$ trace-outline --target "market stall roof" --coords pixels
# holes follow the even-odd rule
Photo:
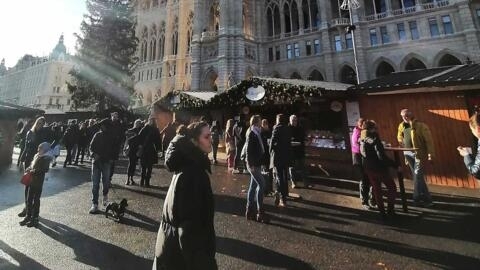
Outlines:
[[[297,101],[308,102],[308,99],[328,95],[346,95],[346,92],[352,85],[334,82],[316,81],[311,81],[292,79],[285,79],[262,77],[253,77],[235,85],[214,97],[205,105],[210,108],[217,108],[242,105],[247,104],[258,106],[291,103]],[[246,95],[249,88],[261,86],[265,89],[265,94],[260,100],[256,101],[249,100]]]
[[[207,101],[211,99],[217,92],[211,92],[179,91],[174,91],[168,93],[164,96],[153,103],[154,108],[162,110],[179,111],[185,110],[185,111],[202,109],[206,105]]]
[[[471,64],[467,65],[461,65],[428,69],[414,70],[413,71],[397,72],[360,84],[356,86],[352,86],[349,90],[356,90],[364,94],[370,94],[393,93],[394,91],[403,90],[402,92],[417,92],[417,88],[442,87],[446,87],[458,85],[480,84],[480,64]]]
[[[217,92],[201,91],[187,91],[183,92],[179,92],[182,94],[185,94],[204,101],[208,101],[216,95],[218,94]]]
[[[32,117],[38,115],[44,114],[44,111],[27,107],[25,107],[0,101],[0,119],[12,118],[27,117]]]

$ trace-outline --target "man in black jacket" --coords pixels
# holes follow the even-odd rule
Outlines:
[[[119,116],[118,112],[113,112],[111,115],[109,133],[113,144],[111,168],[110,169],[110,181],[111,181],[114,173],[115,167],[115,161],[119,159],[119,155],[123,145],[123,143],[125,139],[125,133],[126,129],[120,119]]]
[[[255,219],[261,223],[266,221],[263,206],[263,199],[265,186],[265,182],[262,173],[261,168],[265,151],[261,134],[261,117],[258,115],[253,115],[250,120],[250,127],[246,134],[245,153],[245,157],[247,168],[251,175],[251,179],[249,189],[247,195],[247,199],[246,216],[247,220],[251,220]],[[255,218],[254,213],[254,204],[256,200],[257,214]]]
[[[94,214],[98,212],[99,187],[100,179],[102,179],[103,189],[103,203],[105,206],[108,202],[108,195],[110,184],[110,170],[112,162],[114,149],[114,143],[109,135],[106,131],[111,127],[108,120],[103,120],[99,123],[100,127],[100,131],[95,134],[90,145],[90,149],[93,158],[92,167],[92,173],[91,177],[93,185],[92,190],[93,197],[92,202],[92,206],[90,209],[89,213]]]
[[[291,163],[291,156],[292,152],[291,145],[291,129],[287,125],[287,118],[282,114],[277,114],[276,124],[273,129],[272,136],[270,143],[270,168],[272,168],[274,172],[276,183],[275,204],[285,208],[286,204],[286,199],[288,195],[288,185],[287,181],[288,173],[288,168]]]
[[[308,188],[311,187],[306,176],[305,171],[305,137],[306,137],[304,128],[298,123],[298,119],[296,115],[291,115],[289,121],[289,127],[291,128],[292,138],[292,150],[293,158],[291,166],[289,168],[289,173],[292,184],[292,188],[296,188],[297,182],[301,180],[304,184],[304,188]]]

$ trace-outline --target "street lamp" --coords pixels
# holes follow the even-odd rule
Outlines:
[[[357,9],[360,7],[360,3],[356,0],[344,0],[341,6],[339,7],[343,10],[348,10],[349,13],[350,25],[346,27],[346,32],[351,34],[352,38],[352,42],[354,58],[354,62],[357,81],[357,84],[360,84],[360,80],[358,68],[358,64],[356,50],[354,31],[355,31],[356,27],[353,23],[352,11],[353,9]]]

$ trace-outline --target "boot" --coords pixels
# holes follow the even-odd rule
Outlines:
[[[127,177],[127,182],[126,180],[125,185],[128,185],[126,186],[130,185],[130,176]]]
[[[280,195],[277,191],[274,195],[274,205],[278,207],[280,202]]]
[[[20,226],[24,226],[28,224],[30,222],[31,218],[28,216],[26,216],[20,223],[19,221]]]
[[[131,178],[131,185],[136,185],[136,184],[133,179],[133,175]]]
[[[247,207],[246,212],[246,214],[245,215],[247,220],[253,220],[257,219],[255,217],[255,211],[253,207]]]
[[[257,215],[256,217],[256,221],[262,223],[268,224],[270,220],[269,219],[268,217],[264,212],[262,208],[261,210],[259,210]]]
[[[38,217],[34,218],[30,219],[31,220],[27,223],[27,227],[37,227],[38,225]]]
[[[26,217],[27,212],[25,207],[19,214],[18,212],[18,217]]]

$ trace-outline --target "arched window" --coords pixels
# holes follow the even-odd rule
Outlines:
[[[304,23],[303,27],[304,29],[308,29],[311,27],[310,14],[310,9],[309,0],[303,0],[302,3],[302,11]]]
[[[192,36],[192,32],[190,29],[187,33],[187,55],[191,53],[191,46]]]
[[[159,60],[163,60],[164,56],[165,42],[165,38],[163,32],[160,36],[158,44],[159,48],[158,58]]]
[[[155,61],[156,59],[156,53],[157,43],[156,38],[155,38],[151,40],[150,45],[151,56],[150,61]]]
[[[292,31],[291,24],[291,16],[290,7],[288,3],[285,3],[284,6],[285,29],[285,33],[290,33]]]
[[[298,31],[299,29],[299,13],[297,4],[295,0],[291,2],[291,15],[292,27],[292,31]]]
[[[460,60],[454,56],[450,54],[445,54],[439,61],[439,62],[438,66],[441,67],[447,66],[460,65],[462,64]]]
[[[406,71],[422,69],[426,69],[426,65],[421,61],[416,58],[413,58],[409,60],[406,65],[405,68]]]
[[[178,33],[179,32],[175,31],[172,36],[172,55],[177,55],[178,47]]]
[[[281,21],[280,10],[278,6],[276,5],[275,4],[273,11],[274,15],[273,13],[274,35],[280,35],[281,31]]]
[[[267,9],[267,18],[266,16],[267,22],[267,26],[268,30],[267,32],[268,36],[273,36],[274,34],[274,21],[272,9],[269,6]]]
[[[395,72],[394,68],[388,63],[384,61],[382,61],[377,67],[376,72],[376,76],[377,78],[385,76],[391,74],[391,73]]]
[[[143,52],[142,58],[142,62],[147,62],[148,60],[148,45],[146,40],[144,40],[142,44],[142,54]]]
[[[310,13],[311,23],[312,27],[319,27],[320,25],[320,15],[318,7],[317,2],[316,0],[310,0]]]
[[[324,78],[322,74],[317,70],[313,70],[309,75],[308,80],[315,81],[324,81]]]
[[[344,65],[346,66],[343,66],[340,72],[340,80],[342,83],[351,84],[355,84],[357,83],[356,74],[354,70],[350,66]]]

